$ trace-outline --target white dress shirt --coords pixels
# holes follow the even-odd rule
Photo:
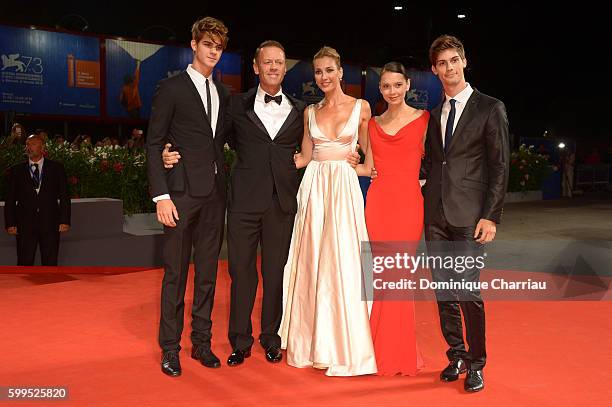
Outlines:
[[[206,85],[206,79],[208,79],[210,88],[212,112],[208,112],[211,119],[211,123],[213,138],[215,135],[217,122],[219,109],[219,96],[216,87],[212,78],[212,74],[208,77],[206,77],[196,70],[189,64],[186,70],[195,86],[201,98],[205,110],[207,110]]]
[[[254,105],[254,110],[256,114],[262,122],[271,138],[274,139],[287,118],[291,112],[292,106],[287,97],[282,94],[282,89],[276,94],[272,96],[282,95],[282,99],[280,105],[273,100],[265,104],[265,98],[266,92],[262,90],[260,86],[258,86],[257,92]]]
[[[206,79],[209,79],[209,84],[211,96],[211,106],[212,114],[209,115],[211,119],[211,124],[213,139],[215,135],[219,109],[219,96],[211,74],[208,78],[203,75],[195,69],[190,63],[186,70],[197,90],[201,98],[205,110],[207,110],[206,89]],[[166,199],[171,199],[170,194],[165,194],[154,197],[153,200],[156,203],[161,200]],[[216,167],[215,172],[216,174]]]
[[[468,101],[473,92],[473,89],[468,82],[466,88],[453,97],[448,96],[450,95],[445,95],[445,101],[442,107],[441,114],[441,130],[442,144],[444,148],[445,142],[445,138],[447,122],[451,107],[450,106],[450,99],[456,100],[455,105],[456,110],[455,115],[453,126],[453,132],[456,127]]]
[[[43,171],[44,157],[42,157],[39,161],[35,162],[31,160],[27,160],[29,161],[29,173],[33,180],[33,173],[34,169],[33,164],[38,164],[39,174],[39,178],[40,182],[39,184],[39,188],[36,189],[37,194],[38,193],[42,184],[42,175]]]

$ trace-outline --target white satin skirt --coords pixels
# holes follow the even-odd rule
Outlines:
[[[283,349],[287,349],[287,364],[296,367],[311,367],[325,369],[328,376],[351,376],[377,373],[377,369],[370,329],[368,303],[362,299],[364,281],[360,257],[361,242],[368,240],[364,214],[363,197],[355,170],[345,161],[311,161],[307,167],[298,194],[298,206],[287,263],[284,270],[283,315],[280,331]]]

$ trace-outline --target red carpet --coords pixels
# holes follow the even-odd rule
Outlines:
[[[476,394],[464,394],[461,380],[453,383],[440,383],[436,377],[446,363],[435,303],[417,302],[417,334],[427,368],[417,377],[378,377],[328,378],[323,371],[291,368],[284,363],[273,365],[266,362],[259,346],[242,367],[210,370],[189,358],[189,316],[186,322],[181,357],[183,377],[169,378],[160,373],[158,348],[156,341],[159,316],[159,292],[163,271],[155,270],[113,275],[83,274],[68,269],[66,274],[0,274],[0,291],[2,367],[0,386],[68,386],[69,401],[57,401],[52,405],[109,406],[291,405],[447,406],[458,405],[485,406],[608,406],[612,397],[612,352],[608,343],[612,330],[612,302],[487,302],[488,365],[485,370],[486,390]],[[226,262],[221,262],[214,313],[213,350],[224,360],[231,351],[226,335],[229,304],[229,281]],[[46,402],[3,402],[2,405],[50,405]],[[186,302],[188,316],[193,292],[189,285]],[[254,313],[254,326],[257,330],[260,306],[257,302]]]
[[[144,267],[119,267],[97,266],[35,266],[31,267],[17,266],[0,266],[0,274],[22,274],[26,272],[29,274],[120,274],[139,271],[150,270],[150,268]]]

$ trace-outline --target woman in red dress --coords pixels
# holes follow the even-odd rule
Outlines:
[[[406,104],[405,98],[410,82],[406,69],[401,63],[391,62],[382,68],[379,88],[389,108],[379,116],[372,117],[369,123],[369,139],[365,163],[357,167],[358,174],[369,176],[374,166],[378,175],[371,184],[368,191],[365,212],[367,229],[374,255],[393,255],[397,252],[414,255],[423,230],[423,201],[419,180],[421,159],[424,153],[424,141],[429,115],[427,111],[416,109]],[[417,347],[415,332],[414,302],[407,291],[375,291],[370,320],[372,336],[379,375],[415,375],[424,365]],[[392,269],[373,276],[384,281],[396,281],[408,277],[405,270]]]

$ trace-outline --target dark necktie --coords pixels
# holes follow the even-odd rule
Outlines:
[[[445,142],[444,149],[445,153],[446,153],[450,144],[453,134],[453,128],[455,119],[456,109],[455,105],[456,101],[455,99],[450,99],[449,102],[451,107],[446,125],[445,134]]]
[[[282,100],[282,95],[272,96],[265,94],[265,95],[264,99],[266,104],[273,100],[279,105],[281,104]]]
[[[40,178],[39,165],[36,163],[32,164],[32,166],[34,169],[32,173],[32,178],[34,182],[35,186],[35,189],[38,189],[40,186]]]
[[[207,78],[206,81],[206,95],[207,107],[206,112],[208,119],[212,127],[211,113],[212,107],[211,96],[209,80]]]

